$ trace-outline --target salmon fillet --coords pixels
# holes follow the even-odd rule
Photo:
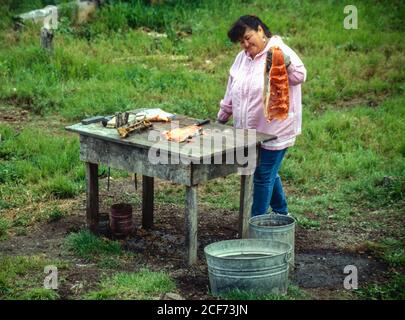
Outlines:
[[[287,70],[285,66],[283,52],[278,46],[270,49],[272,53],[271,67],[268,73],[267,64],[265,69],[264,92],[263,96],[264,104],[264,115],[268,122],[274,119],[280,120],[284,120],[288,117],[289,105],[289,86]]]
[[[192,137],[202,134],[202,127],[195,125],[191,125],[186,127],[173,129],[174,130],[166,131],[162,132],[162,133],[167,140],[175,142],[183,142],[187,140]]]

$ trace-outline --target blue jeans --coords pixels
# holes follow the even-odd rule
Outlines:
[[[253,202],[251,215],[254,216],[266,214],[270,206],[275,213],[282,214],[287,214],[288,212],[287,204],[280,177],[278,172],[287,149],[279,150],[275,151],[263,149],[260,150],[260,157],[258,166],[256,168],[254,175],[254,181]]]

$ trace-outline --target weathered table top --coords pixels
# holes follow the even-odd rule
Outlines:
[[[140,133],[136,132],[131,133],[127,138],[122,139],[115,128],[106,128],[102,126],[101,122],[92,124],[84,125],[80,123],[66,127],[66,130],[99,139],[125,145],[132,146],[136,148],[148,149],[152,147],[174,154],[188,158],[192,161],[203,161],[204,158],[216,156],[237,150],[244,149],[255,146],[260,143],[271,140],[276,139],[276,136],[259,133],[252,130],[235,129],[230,126],[213,123],[207,124],[203,126],[203,135],[194,137],[187,142],[180,143],[168,141],[163,137],[162,132],[177,127],[181,128],[196,123],[197,119],[177,114],[171,123],[153,122],[153,127]]]
[[[277,138],[275,136],[262,134],[247,130],[242,130],[219,124],[207,124],[203,126],[203,135],[191,138],[190,142],[181,143],[169,142],[162,135],[163,131],[173,129],[173,123],[181,128],[196,123],[197,119],[179,115],[170,123],[153,122],[153,127],[147,131],[139,133],[131,133],[129,137],[121,139],[116,129],[104,128],[101,123],[85,125],[80,123],[65,128],[80,135],[80,159],[86,162],[87,190],[86,212],[87,222],[91,230],[98,231],[99,207],[98,174],[98,164],[102,163],[115,168],[138,173],[143,175],[142,218],[142,224],[145,228],[153,225],[153,179],[156,177],[178,183],[186,186],[185,227],[186,258],[190,265],[197,261],[197,250],[198,246],[197,237],[198,222],[197,215],[197,186],[209,180],[237,172],[240,163],[236,162],[204,163],[205,159],[219,156],[223,157],[238,150],[249,151],[253,149],[254,158],[251,162],[256,163],[257,144]],[[239,235],[247,238],[252,197],[253,179],[252,173],[244,173],[241,177],[240,207],[239,214]],[[160,151],[166,151],[172,158],[176,156],[189,158],[190,163],[177,163],[157,164],[151,163],[149,153],[153,147]]]

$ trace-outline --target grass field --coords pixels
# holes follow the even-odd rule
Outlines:
[[[298,53],[306,65],[308,77],[303,86],[303,132],[294,147],[289,150],[280,173],[286,186],[290,210],[303,228],[318,230],[333,228],[335,232],[352,228],[374,235],[359,243],[347,242],[346,247],[366,247],[391,267],[392,283],[374,285],[358,294],[362,298],[389,299],[404,296],[405,234],[404,221],[405,205],[405,42],[404,6],[398,1],[357,1],[358,29],[349,31],[343,28],[345,2],[341,1],[240,1],[167,1],[165,5],[151,6],[139,1],[108,1],[87,24],[76,25],[69,20],[69,12],[65,13],[55,34],[54,51],[51,55],[39,47],[39,26],[29,24],[21,31],[11,30],[11,15],[42,7],[51,1],[5,1],[0,7],[0,238],[3,242],[28,232],[38,224],[62,218],[70,214],[69,201],[83,194],[85,171],[79,159],[79,142],[77,136],[65,132],[64,127],[85,117],[142,107],[159,107],[169,112],[185,114],[198,118],[215,118],[226,87],[229,68],[240,48],[225,37],[230,24],[242,14],[253,13],[258,15]],[[234,188],[238,176],[211,181],[200,188],[199,201],[212,208],[238,211],[238,191]],[[137,287],[149,273],[143,270],[140,275],[120,274],[102,280],[101,285],[84,298],[131,297],[151,298],[148,290],[123,294],[135,282]],[[165,185],[164,189],[158,187],[156,196],[158,203],[179,203],[183,197],[183,189],[174,185]],[[2,271],[0,281],[0,298],[21,297],[20,292],[8,291],[10,281],[17,281],[19,273]],[[161,282],[152,285],[151,292],[173,290],[173,284],[166,274],[160,275]],[[39,290],[24,294],[25,298],[59,298],[55,295]],[[109,254],[122,255],[112,244],[105,253],[102,248],[97,264]],[[16,262],[7,257],[0,257],[5,270],[13,270]],[[113,179],[128,179],[128,173],[113,170]],[[70,237],[70,243],[91,241],[83,235],[79,238]],[[43,262],[33,259],[37,268]]]

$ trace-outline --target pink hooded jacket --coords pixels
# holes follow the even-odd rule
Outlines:
[[[271,150],[280,150],[294,145],[295,141],[295,137],[301,133],[302,114],[301,93],[301,85],[306,79],[306,70],[303,63],[296,53],[284,43],[279,36],[272,36],[270,40],[263,51],[257,54],[253,60],[245,51],[241,51],[237,56],[230,70],[230,74],[225,95],[223,99],[220,103],[220,109],[217,116],[220,121],[227,121],[231,115],[233,115],[235,128],[254,129],[262,133],[276,135],[277,139],[263,144],[262,147]],[[264,71],[267,53],[271,46],[278,46],[286,54],[290,56],[291,63],[287,69],[289,82],[289,98],[290,104],[288,118],[285,120],[272,120],[269,124],[264,116],[263,101]]]

